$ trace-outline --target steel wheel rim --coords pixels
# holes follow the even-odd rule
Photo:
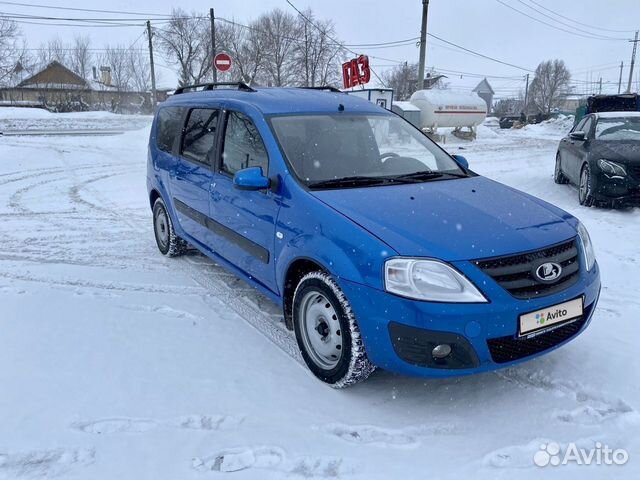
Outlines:
[[[582,172],[581,177],[579,193],[580,191],[580,199],[584,201],[586,198],[588,191],[588,171],[585,167]]]
[[[166,213],[163,209],[159,209],[156,215],[155,228],[156,237],[163,248],[167,246],[169,240],[169,236],[168,219]]]
[[[342,340],[342,334],[337,312],[329,300],[322,294],[316,291],[305,293],[299,308],[301,337],[306,351],[316,365],[325,370],[330,370],[336,367],[342,356],[343,345]]]

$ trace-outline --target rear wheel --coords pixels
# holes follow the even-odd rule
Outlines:
[[[559,152],[556,156],[555,168],[554,175],[554,180],[556,184],[567,184],[568,180],[562,171],[561,166],[561,159],[560,154]]]
[[[158,248],[162,254],[171,257],[178,256],[184,253],[187,249],[187,242],[176,235],[172,222],[162,198],[158,198],[154,203],[153,208],[153,221],[155,238]]]
[[[350,305],[344,294],[332,277],[324,272],[310,272],[300,280],[293,297],[293,321],[296,338],[302,356],[308,367],[317,378],[335,388],[342,388],[365,380],[375,369],[368,359],[363,344],[359,328]]]
[[[585,164],[581,171],[579,187],[579,204],[589,207],[594,204],[592,177],[589,165]]]

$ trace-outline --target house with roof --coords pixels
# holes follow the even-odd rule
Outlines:
[[[53,61],[41,70],[29,76],[22,74],[20,79],[11,86],[0,88],[0,101],[4,105],[18,105],[40,106],[55,111],[107,110],[117,112],[138,112],[150,108],[150,92],[136,92],[122,89],[112,84],[110,67],[100,67],[100,75],[98,79],[97,68],[93,68],[93,79],[85,79],[57,61]]]
[[[484,100],[487,105],[487,112],[492,112],[493,98],[495,94],[493,89],[485,77],[473,90],[478,96]]]

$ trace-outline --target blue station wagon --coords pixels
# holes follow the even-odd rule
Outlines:
[[[463,157],[452,156],[404,119],[367,101],[331,89],[253,88],[243,84],[209,84],[180,88],[158,108],[152,127],[149,145],[147,184],[156,241],[161,253],[170,257],[182,254],[189,244],[223,265],[281,306],[286,326],[293,330],[304,361],[315,376],[332,387],[344,387],[366,379],[377,367],[408,375],[442,377],[487,371],[514,364],[555,349],[580,334],[591,320],[600,292],[599,269],[588,232],[577,219],[557,207],[472,172]]]

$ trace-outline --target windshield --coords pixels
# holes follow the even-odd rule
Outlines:
[[[276,135],[290,164],[298,178],[311,187],[340,187],[357,186],[366,183],[370,185],[408,181],[427,181],[433,179],[453,178],[467,175],[453,159],[419,131],[402,119],[392,115],[369,115],[328,114],[322,115],[287,116],[273,117],[272,124]]]
[[[636,140],[640,141],[640,117],[621,117],[619,118],[615,118],[599,119],[596,127],[595,138],[602,140]]]

